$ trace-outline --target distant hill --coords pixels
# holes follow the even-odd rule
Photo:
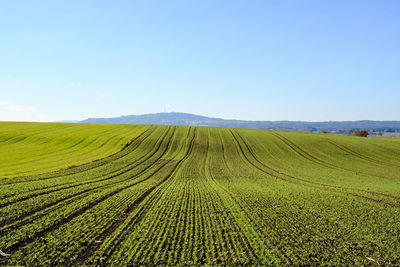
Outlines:
[[[160,113],[137,115],[130,115],[111,118],[91,118],[81,121],[81,123],[102,123],[125,124],[145,124],[168,125],[204,126],[243,128],[268,129],[296,131],[317,132],[324,130],[328,130],[329,132],[344,133],[348,132],[351,129],[366,129],[372,132],[400,132],[400,121],[372,121],[368,120],[354,121],[338,121],[316,122],[292,121],[256,121],[234,120],[227,120],[218,118],[214,118],[198,115],[186,113],[171,112],[169,113]]]

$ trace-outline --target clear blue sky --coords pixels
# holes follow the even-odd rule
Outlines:
[[[186,112],[216,117],[255,120],[302,120],[313,121],[370,119],[377,120],[400,120],[400,1],[309,1],[262,0],[258,1],[189,1],[96,1],[34,1],[5,0],[0,2],[0,120],[20,120],[49,121],[95,117],[107,117],[168,111]]]

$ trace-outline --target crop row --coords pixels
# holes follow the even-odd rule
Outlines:
[[[400,206],[398,190],[381,185],[384,180],[390,185],[394,185],[399,174],[394,171],[397,165],[393,158],[385,162],[383,155],[376,158],[371,154],[363,155],[364,146],[356,147],[357,139],[349,147],[333,137],[321,145],[320,141],[327,137],[312,136],[303,140],[301,135],[260,131],[199,127],[176,127],[154,126],[119,154],[78,168],[75,174],[72,169],[53,177],[39,176],[31,182],[20,182],[6,185],[7,191],[0,201],[0,250],[12,255],[3,259],[7,264],[45,265],[237,265],[367,265],[372,263],[400,265]],[[346,162],[341,165],[341,159],[329,159],[347,152],[354,166]],[[23,193],[22,187],[25,183],[32,191]],[[368,186],[356,180],[368,181]],[[378,143],[383,148],[386,143]],[[389,149],[393,155],[397,152]]]
[[[77,165],[85,163],[100,157],[104,157],[113,154],[123,147],[126,142],[133,137],[146,130],[150,126],[112,125],[93,125],[71,124],[49,124],[6,122],[0,123],[0,138],[3,138],[3,142],[0,142],[0,182],[7,176],[6,181],[10,177],[35,174],[57,170],[73,165]]]
[[[138,166],[142,169],[132,176],[117,181],[117,177],[107,185],[99,186],[95,187],[90,194],[85,193],[81,195],[82,199],[71,198],[71,204],[58,202],[54,205],[44,205],[45,208],[40,211],[42,214],[37,214],[32,218],[29,217],[24,221],[9,225],[3,230],[9,234],[1,239],[3,248],[8,246],[10,251],[17,249],[28,240],[32,241],[43,233],[46,233],[58,224],[62,225],[67,223],[72,219],[84,212],[88,211],[102,202],[117,194],[121,191],[125,191],[132,187],[137,188],[139,183],[149,180],[164,166],[169,162],[160,159],[167,151],[173,135],[171,131],[169,138],[165,138],[163,148],[158,150],[162,155],[152,154],[156,157],[156,161],[152,161],[147,167],[143,168],[144,164]],[[31,204],[33,207],[38,205],[39,202]],[[10,231],[10,228],[15,229],[17,233]],[[156,169],[152,174],[152,169]],[[17,207],[21,203],[16,203]],[[13,242],[11,245],[6,243]],[[143,178],[144,174],[148,176]],[[20,242],[19,237],[21,238]]]

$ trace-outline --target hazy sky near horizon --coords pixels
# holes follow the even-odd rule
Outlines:
[[[176,111],[230,119],[265,120],[296,120],[311,121],[371,119],[376,120],[400,120],[400,1],[283,1],[222,1],[203,0],[199,1],[40,1],[5,0],[0,2],[0,120],[50,121]]]

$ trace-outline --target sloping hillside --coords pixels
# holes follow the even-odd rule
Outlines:
[[[141,133],[149,127],[144,125],[91,125],[64,123],[42,123],[20,122],[0,122],[0,178],[34,174],[52,171],[81,164],[107,156],[118,151],[133,138]]]
[[[197,127],[153,126],[123,150],[107,158],[82,166],[53,173],[10,179],[0,179],[0,246],[2,263],[12,265],[201,265],[209,264],[234,265],[366,265],[378,263],[382,265],[400,265],[400,142],[396,139],[371,139],[345,136],[242,129]]]

